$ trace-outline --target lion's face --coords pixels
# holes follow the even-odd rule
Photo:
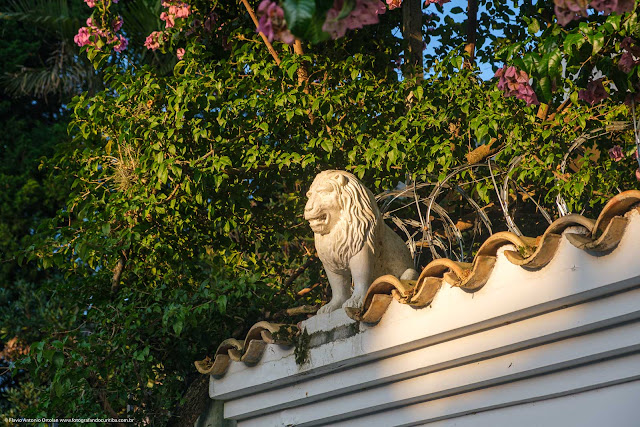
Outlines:
[[[331,177],[319,175],[314,181],[310,189],[307,193],[308,201],[305,207],[304,217],[309,223],[311,228],[315,234],[325,235],[331,232],[340,219],[341,215],[341,203],[336,184]]]

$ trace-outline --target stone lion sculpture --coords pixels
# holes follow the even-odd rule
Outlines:
[[[352,173],[336,170],[329,170],[318,173],[307,194],[308,200],[305,207],[304,216],[314,233],[316,250],[326,272],[332,292],[332,300],[319,309],[318,314],[332,312],[341,307],[361,308],[368,288],[374,279],[385,274],[391,274],[402,279],[416,279],[418,274],[413,268],[413,261],[408,248],[400,237],[384,223],[373,194]],[[354,289],[351,294],[352,280]]]

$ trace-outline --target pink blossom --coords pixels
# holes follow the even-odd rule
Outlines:
[[[176,52],[177,58],[180,60],[182,60],[184,56],[185,52],[185,49],[183,48],[178,48]]]
[[[636,178],[639,182],[640,180],[640,168],[638,168],[635,173]]]
[[[259,20],[258,26],[256,31],[261,32],[266,36],[269,41],[278,40],[291,45],[294,42],[295,38],[287,28],[283,9],[275,2],[268,0],[263,0],[258,7],[257,12],[258,12]]]
[[[162,33],[162,32],[157,31],[153,31],[146,39],[144,45],[147,49],[154,50],[158,49],[160,46],[160,40]]]
[[[624,49],[624,53],[620,57],[618,64],[618,66],[622,71],[626,73],[630,73],[635,66],[640,62],[640,46],[630,37],[626,37],[621,44],[621,48]]]
[[[588,0],[554,0],[555,6],[555,12],[559,25],[565,26],[573,20],[588,16],[586,11],[588,4]]]
[[[74,41],[77,45],[81,47],[83,46],[92,44],[90,38],[91,34],[88,27],[81,27],[78,32],[74,37]]]
[[[125,50],[127,48],[128,44],[128,39],[123,36],[124,35],[119,35],[117,41],[116,46],[115,44],[113,48],[115,52],[121,52]]]
[[[602,82],[603,80],[602,78],[597,80],[591,81],[588,84],[586,89],[580,90],[578,94],[578,98],[588,103],[592,106],[600,102],[605,99],[609,96],[604,87]]]
[[[616,162],[618,162],[624,158],[625,157],[621,147],[619,145],[615,145],[610,149],[608,150],[609,156],[610,158]]]
[[[497,87],[504,92],[506,96],[514,96],[519,99],[524,100],[529,105],[538,105],[539,102],[535,93],[529,83],[529,77],[526,72],[517,69],[513,66],[499,68],[494,76],[499,77],[499,79]]]
[[[329,33],[333,39],[343,37],[348,29],[360,29],[367,25],[377,24],[379,21],[378,15],[386,13],[386,8],[383,3],[378,0],[356,0],[356,5],[349,15],[343,19],[337,20],[343,5],[343,0],[334,0],[333,7],[327,12],[327,16],[322,28],[322,30]]]
[[[91,8],[95,7],[96,1],[94,0],[84,0],[85,3]]]
[[[392,10],[401,7],[402,1],[403,0],[386,0],[389,10]]]
[[[175,6],[175,16],[178,18],[187,18],[190,14],[190,6],[184,3],[181,3],[177,6]],[[170,9],[170,14],[171,12],[171,7]]]
[[[161,21],[162,19],[166,24],[166,28],[171,28],[175,26],[175,15],[169,14],[165,12],[162,12],[160,16]]]
[[[592,0],[590,4],[594,9],[605,14],[609,14],[613,12],[619,13],[623,13],[632,11],[635,4],[635,0]]]
[[[425,7],[430,6],[428,5],[436,3],[437,5],[442,6],[446,3],[450,2],[452,0],[425,0],[425,4],[424,2]]]
[[[123,23],[123,19],[122,16],[118,16],[112,23],[112,25],[113,31],[117,32],[118,31],[122,28]]]

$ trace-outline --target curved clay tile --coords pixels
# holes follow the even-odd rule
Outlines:
[[[244,343],[234,338],[230,338],[223,341],[218,347],[216,351],[216,356],[220,354],[228,354],[231,360],[236,361],[240,361],[242,353],[244,349]]]
[[[420,284],[412,298],[409,300],[409,304],[416,307],[423,307],[429,305],[432,301],[442,285],[443,279],[436,277],[426,277]]]
[[[417,287],[420,287],[422,282],[428,277],[439,277],[444,278],[452,285],[456,285],[467,277],[472,267],[471,263],[453,261],[445,258],[432,260],[422,271],[417,282]]]
[[[379,322],[383,315],[386,311],[393,298],[391,295],[385,294],[375,294],[372,298],[368,306],[369,307],[363,307],[363,314],[359,316],[356,314],[355,316],[348,313],[349,316],[355,320],[360,320],[366,323],[375,323]]]
[[[487,239],[481,246],[477,253],[477,256],[496,256],[499,248],[505,245],[510,244],[514,245],[520,253],[524,254],[524,256],[528,256],[532,254],[536,239],[523,236],[517,236],[516,234],[505,231],[496,233],[487,238]]]
[[[595,221],[578,214],[569,214],[555,220],[547,229],[544,234],[560,234],[569,227],[574,226],[581,226],[587,229],[588,232],[591,233],[595,227]]]
[[[416,282],[412,281],[400,280],[396,277],[392,275],[384,275],[375,280],[368,289],[363,306],[361,310],[351,309],[346,309],[347,315],[353,319],[363,321],[367,323],[377,323],[384,313],[393,298],[406,303],[413,297]]]
[[[606,228],[602,234],[597,239],[592,240],[589,236],[571,233],[566,233],[566,238],[577,248],[590,251],[605,252],[615,249],[619,243],[625,231],[628,221],[625,217],[617,216],[609,219]]]
[[[466,279],[461,282],[459,286],[464,289],[473,291],[482,287],[487,281],[496,262],[496,256],[478,255],[474,259],[472,271],[469,274]]]
[[[291,343],[291,337],[294,333],[295,326],[282,324],[277,324],[264,321],[260,321],[252,326],[246,336],[245,341],[245,349],[251,340],[262,340],[268,343],[273,344],[287,345]]]
[[[223,376],[226,372],[232,359],[238,361],[240,360],[240,353],[243,348],[243,343],[235,339],[226,339],[217,348],[214,358],[213,363],[211,363],[211,359],[207,357],[203,360],[194,362],[196,369],[201,373],[211,375],[218,377]],[[235,359],[230,356],[230,351],[234,351]]]
[[[595,229],[599,232],[604,232],[613,218],[617,216],[621,216],[628,212],[633,205],[640,203],[640,190],[630,190],[621,193],[613,197],[605,206],[602,210],[595,224]]]
[[[370,286],[365,297],[364,308],[369,303],[375,294],[385,294],[392,295],[400,301],[407,301],[413,294],[413,290],[415,285],[415,281],[401,280],[392,275],[385,275],[376,279]]]
[[[267,343],[265,341],[257,339],[251,339],[246,347],[245,352],[242,356],[240,360],[248,365],[255,365],[261,358],[263,353],[266,348]]]

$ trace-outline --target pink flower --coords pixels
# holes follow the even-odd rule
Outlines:
[[[119,35],[117,41],[116,46],[115,44],[113,48],[115,52],[121,52],[125,50],[127,48],[128,44],[128,39],[123,36],[124,35]]]
[[[524,100],[529,105],[538,105],[539,102],[535,93],[529,83],[529,78],[526,72],[517,69],[513,66],[499,68],[494,76],[500,78],[496,87],[504,92],[506,96],[514,96],[519,99]]]
[[[367,25],[377,24],[379,21],[378,15],[386,13],[386,8],[383,3],[378,0],[356,0],[356,5],[349,15],[343,19],[337,20],[343,5],[343,0],[334,0],[333,7],[327,12],[327,16],[322,28],[324,31],[329,33],[333,39],[343,37],[348,29],[359,29]]]
[[[165,21],[166,25],[166,28],[171,28],[175,26],[175,21],[174,19],[175,15],[169,14],[165,13],[167,12],[162,12],[160,16],[161,20]]]
[[[279,7],[277,3],[269,0],[263,0],[258,7],[259,24],[256,31],[265,35],[269,41],[278,40],[291,45],[294,42],[295,38],[287,28],[283,9]]]
[[[603,78],[589,82],[586,89],[580,90],[578,94],[578,98],[588,103],[592,106],[600,102],[605,99],[609,96],[604,87],[602,82]]]
[[[84,0],[85,3],[91,8],[95,7],[95,0]]]
[[[636,178],[639,182],[640,180],[640,168],[638,168],[635,173]]]
[[[635,4],[635,0],[591,0],[590,6],[596,10],[605,14],[609,14],[613,12],[619,13],[623,13],[632,11]]]
[[[443,6],[446,2],[447,3],[452,0],[425,0],[424,6],[426,7],[430,5],[435,3],[439,5],[439,6]]]
[[[114,32],[115,32],[119,31],[122,27],[123,23],[123,18],[120,16],[118,16],[112,23],[112,27]]]
[[[588,16],[586,11],[588,4],[588,0],[554,0],[555,6],[555,12],[559,25],[565,26],[573,20]]]
[[[608,150],[609,156],[610,158],[616,162],[618,162],[624,158],[624,154],[621,147],[619,145],[615,145],[615,146]]]
[[[618,67],[625,73],[630,73],[635,66],[640,62],[640,47],[631,37],[627,37],[621,42],[621,47],[625,52],[621,55],[618,63]]]
[[[77,45],[81,47],[83,46],[92,44],[90,38],[91,34],[88,27],[81,27],[78,32],[74,37],[74,41]]]
[[[162,32],[157,31],[153,31],[146,39],[144,45],[147,49],[154,50],[158,49],[160,46],[160,38],[162,34]]]
[[[401,7],[402,1],[403,0],[386,0],[389,10],[392,10]]]
[[[178,59],[181,60],[183,59],[185,53],[185,49],[183,48],[178,48],[176,54]]]
[[[190,14],[190,6],[183,3],[181,3],[177,6],[175,6],[175,16],[178,18],[187,18]],[[170,11],[171,13],[171,9],[170,7]]]

